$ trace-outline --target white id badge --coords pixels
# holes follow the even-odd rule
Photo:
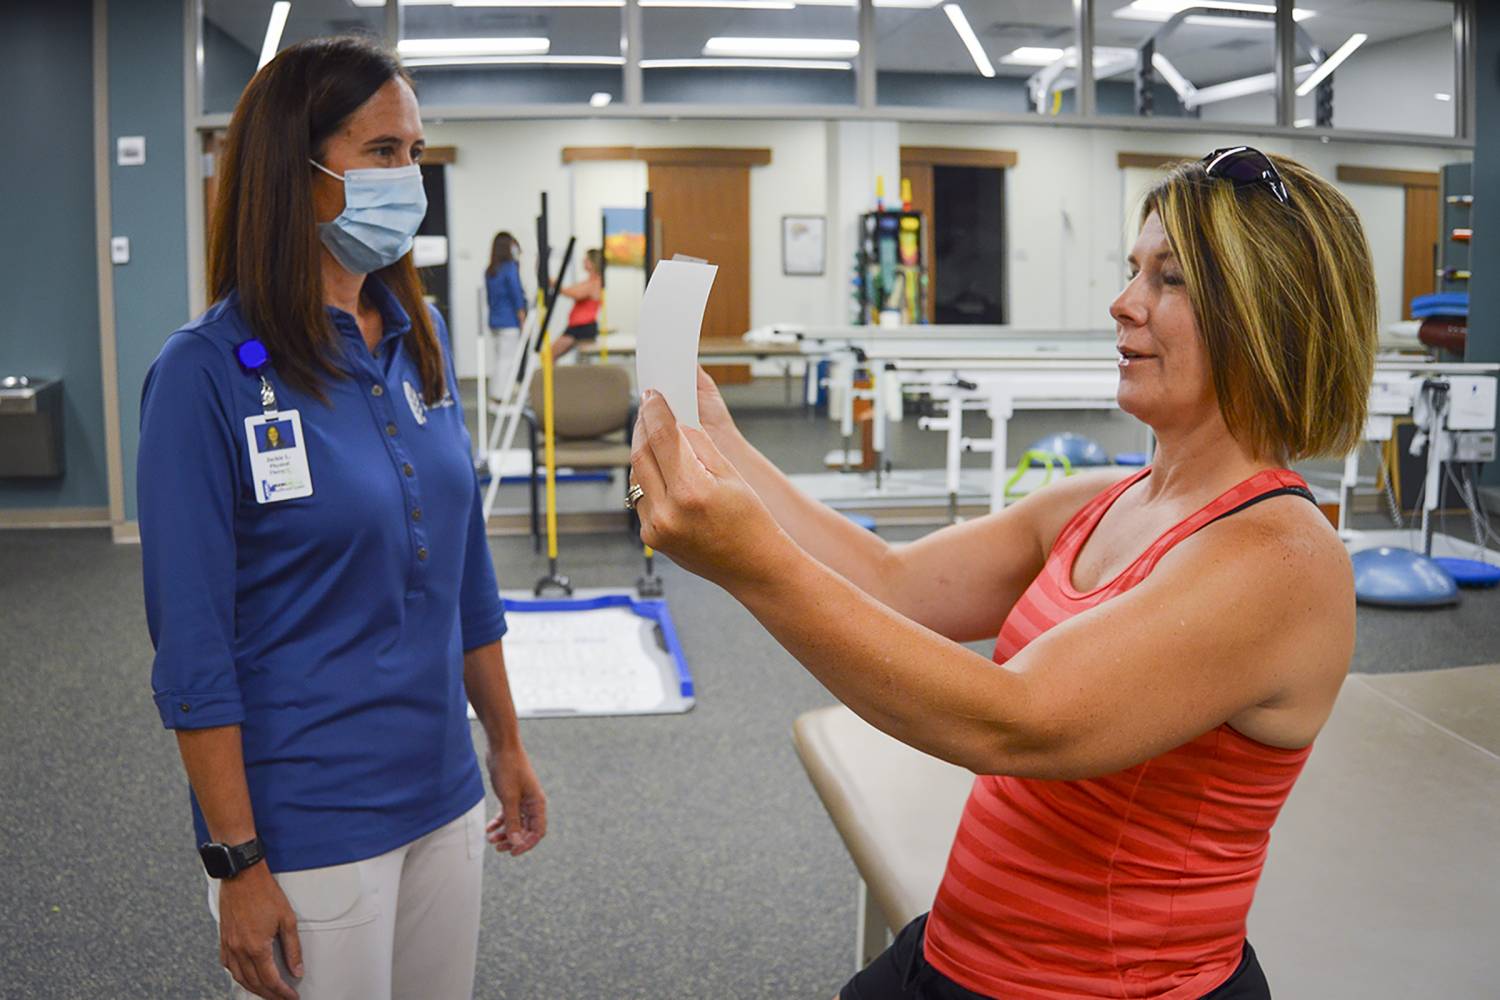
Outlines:
[[[257,503],[264,504],[311,496],[313,490],[299,413],[295,410],[246,417],[245,426]]]

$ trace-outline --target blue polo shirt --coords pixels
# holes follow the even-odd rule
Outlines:
[[[155,701],[167,729],[241,725],[244,760],[256,825],[273,870],[296,870],[359,861],[401,846],[463,814],[484,796],[466,712],[462,654],[500,639],[507,629],[482,522],[481,501],[450,359],[447,399],[432,407],[422,405],[420,370],[403,342],[411,321],[384,285],[370,277],[365,292],[384,317],[384,336],[372,357],[352,315],[330,308],[346,379],[325,379],[326,402],[294,390],[268,370],[280,411],[298,410],[314,493],[302,498],[260,505],[253,491],[244,418],[262,413],[259,380],[241,369],[233,350],[251,335],[234,294],[170,337],[147,375],[143,392],[138,492],[147,618],[156,653],[152,678]],[[199,842],[209,838],[195,799],[192,813]],[[435,311],[432,318],[449,360],[448,331]]]
[[[519,266],[514,260],[503,262],[493,275],[486,275],[486,285],[488,301],[489,326],[492,330],[520,326],[520,313],[524,312],[527,306],[519,275]]]

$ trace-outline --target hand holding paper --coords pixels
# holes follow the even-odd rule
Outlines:
[[[697,355],[703,317],[710,291],[717,272],[717,266],[693,260],[673,259],[657,262],[642,299],[636,355],[638,388],[642,393],[651,388],[662,394],[680,426],[700,427],[697,403]]]

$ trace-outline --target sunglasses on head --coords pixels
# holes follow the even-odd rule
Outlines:
[[[1236,146],[1217,149],[1200,160],[1209,178],[1229,180],[1236,188],[1254,185],[1263,186],[1284,205],[1290,201],[1284,181],[1269,158],[1260,150],[1247,146]]]

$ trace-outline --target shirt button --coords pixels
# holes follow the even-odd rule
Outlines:
[[[422,512],[420,508],[414,508],[411,515],[414,521],[420,521],[422,517]]]
[[[392,437],[396,436],[398,429],[394,423],[388,423],[386,426],[386,433]]]
[[[373,396],[379,397],[383,395],[384,389],[382,385],[377,384],[372,386],[371,392]]]
[[[408,477],[412,477],[414,474],[414,470],[412,465],[408,463],[403,465],[403,472]]]
[[[428,557],[428,550],[424,547],[420,547],[417,551],[417,556],[419,561],[426,561]]]
[[[189,704],[184,702],[179,705],[180,711],[186,713],[190,712],[191,708]]]

